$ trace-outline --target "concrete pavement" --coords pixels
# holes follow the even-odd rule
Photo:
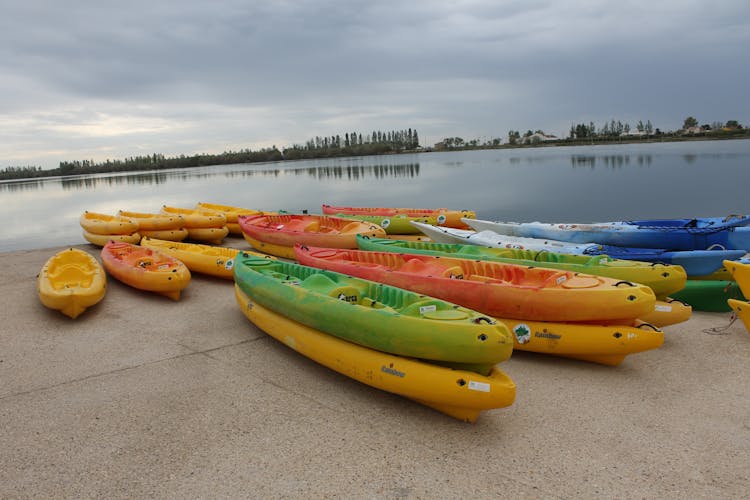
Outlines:
[[[662,349],[629,356],[619,368],[518,352],[500,367],[517,383],[517,401],[509,408],[483,412],[476,424],[465,424],[404,398],[370,388],[315,364],[259,331],[239,312],[230,282],[196,275],[178,302],[133,289],[110,278],[105,300],[73,320],[42,306],[36,295],[36,274],[56,249],[4,253],[0,281],[0,498],[34,497],[183,498],[187,497],[506,498],[740,498],[750,492],[750,335],[739,320],[718,336],[703,330],[728,325],[730,313],[695,313],[689,322],[665,328],[666,340]],[[248,248],[243,240],[231,239],[226,246]],[[77,246],[98,256],[99,249],[89,244]]]

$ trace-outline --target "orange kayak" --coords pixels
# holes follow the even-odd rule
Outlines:
[[[497,262],[478,261],[423,255],[407,255],[388,252],[373,252],[356,250],[306,247],[298,244],[295,248],[296,258],[301,264],[334,271],[410,290],[458,304],[494,317],[556,322],[579,322],[633,320],[654,311],[656,300],[653,291],[647,286],[605,277],[537,267],[529,267]]]
[[[297,243],[313,246],[336,248],[357,248],[357,234],[372,237],[385,237],[385,232],[382,227],[361,221],[320,215],[284,214],[276,215],[240,216],[238,220],[246,241],[256,249],[280,257],[295,259],[293,246]]]
[[[323,204],[322,207],[323,214],[333,215],[338,214],[368,216],[382,216],[391,217],[399,215],[405,215],[409,217],[430,217],[436,219],[436,225],[464,229],[469,227],[461,221],[461,217],[473,219],[476,218],[475,212],[466,210],[451,210],[444,208],[432,209],[410,208],[359,207],[355,207],[335,206]]]
[[[135,288],[162,294],[174,300],[179,300],[181,290],[188,285],[191,277],[189,269],[182,262],[170,256],[156,250],[122,242],[109,241],[102,249],[101,254],[102,264],[109,274],[120,281]]]

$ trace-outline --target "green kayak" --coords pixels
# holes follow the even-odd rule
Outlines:
[[[333,272],[292,263],[256,257],[244,253],[238,255],[235,264],[235,282],[250,299],[297,322],[315,329],[370,348],[403,356],[423,359],[478,371],[489,371],[492,365],[508,359],[512,353],[513,339],[507,328],[486,315],[442,300],[382,284]]]
[[[728,312],[732,309],[728,304],[728,299],[746,300],[736,282],[732,281],[716,280],[694,280],[690,279],[683,290],[671,295],[671,297],[691,305],[694,310],[713,312]]]
[[[543,267],[602,276],[639,283],[650,287],[658,298],[670,296],[684,287],[688,276],[680,265],[661,264],[611,258],[605,255],[589,256],[555,253],[553,252],[503,248],[492,248],[474,245],[398,240],[363,237],[357,235],[357,245],[361,250],[422,254],[479,260],[489,260],[532,267]]]

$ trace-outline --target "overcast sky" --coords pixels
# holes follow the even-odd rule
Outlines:
[[[471,139],[507,138],[508,130],[539,130],[566,137],[571,124],[617,120],[632,124],[648,120],[663,130],[679,129],[687,116],[695,116],[701,124],[733,119],[750,126],[750,0],[716,0],[604,1],[600,0],[444,1],[363,0],[335,1],[180,0],[76,1],[0,0],[0,167],[34,165],[52,169],[62,160],[121,158],[157,152],[169,156],[301,144],[314,136],[416,128],[423,146],[450,136]]]

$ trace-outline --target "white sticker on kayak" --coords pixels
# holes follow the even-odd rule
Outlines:
[[[603,265],[607,263],[607,258],[602,258],[599,262],[600,265]]]
[[[482,392],[490,392],[490,384],[486,383],[473,381],[469,381],[468,385],[468,389]]]
[[[234,264],[234,260],[232,259],[228,259],[225,264],[225,268],[226,270],[230,270],[232,269]]]
[[[390,224],[390,220],[388,219],[383,219],[380,224],[382,226],[380,227],[387,228]]]
[[[427,306],[421,306],[419,309],[420,314],[424,315],[423,314],[431,312],[435,312],[437,309],[436,305],[429,305]]]
[[[671,312],[672,310],[672,306],[668,305],[663,305],[657,304],[655,307],[655,311],[664,312]]]
[[[564,275],[557,278],[556,283],[559,285],[567,280],[567,276]]]
[[[441,214],[437,217],[437,223],[441,225],[446,223],[447,218],[445,215]]]

